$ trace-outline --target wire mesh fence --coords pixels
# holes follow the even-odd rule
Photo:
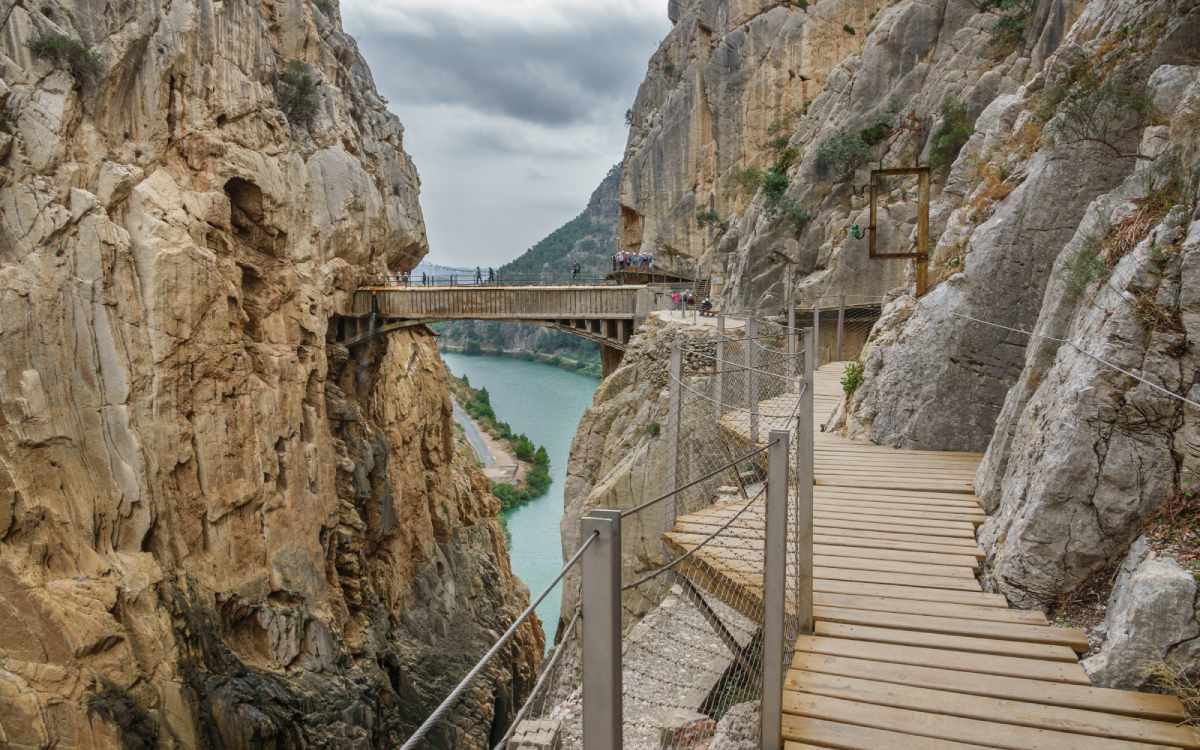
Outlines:
[[[817,356],[816,367],[832,362],[856,360],[862,351],[875,324],[880,318],[883,301],[881,297],[841,295],[827,295],[800,300],[796,307],[797,325],[803,328],[813,327],[815,333]]]

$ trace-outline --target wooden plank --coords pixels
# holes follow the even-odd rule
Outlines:
[[[817,579],[891,584],[891,585],[949,589],[963,591],[982,591],[981,587],[975,579],[947,576],[932,576],[884,573],[877,571],[865,571],[843,568],[835,568],[816,566],[815,575]]]
[[[866,726],[946,740],[971,743],[1010,750],[1145,750],[1158,749],[1159,745],[1068,733],[1005,723],[914,711],[879,705],[871,705],[827,696],[784,691],[784,709],[787,714]]]
[[[1001,608],[1007,608],[1008,604],[1002,595],[990,593],[883,584],[819,579],[813,582],[815,591],[866,596],[876,596],[919,601],[960,603]]]
[[[911,551],[885,546],[880,549],[869,549],[839,544],[815,543],[814,554],[827,556],[848,557],[859,557],[867,555],[877,559],[910,562],[941,566],[954,566],[971,569],[979,565],[976,556],[963,554]],[[719,536],[706,543],[716,546],[749,550],[762,549],[761,539],[750,537],[731,537]],[[671,532],[671,536],[682,546],[689,548],[705,542],[709,535],[689,532]]]
[[[907,487],[922,490],[940,491],[950,493],[969,491],[972,487],[971,483],[956,481],[930,480],[915,479],[910,481],[900,478],[892,478],[863,475],[816,473],[814,480],[815,486],[840,486],[865,488],[884,487],[890,488]]]
[[[1074,734],[1188,748],[1200,747],[1191,729],[1145,719],[1086,710],[955,692],[825,673],[793,671],[785,681],[785,691],[794,691],[895,708],[950,716],[1001,722],[1007,725],[1057,730]]]
[[[870,661],[935,668],[973,674],[1028,678],[1034,680],[1090,686],[1090,679],[1077,661],[1056,661],[1043,659],[949,650],[935,647],[911,646],[818,636],[801,636],[797,639],[796,651]]]
[[[886,597],[862,596],[828,593],[818,593],[815,598],[816,605],[877,612],[903,613],[999,622],[1044,626],[1049,624],[1043,612],[973,605],[919,601]]]
[[[973,567],[906,562],[839,555],[824,555],[818,554],[813,557],[818,566],[845,568],[893,573],[906,573],[916,575],[951,576],[975,580]]]
[[[814,509],[814,519],[833,522],[840,521],[850,521],[854,522],[867,521],[877,524],[882,524],[900,530],[918,529],[926,534],[935,529],[939,529],[958,532],[960,536],[973,537],[974,527],[971,522],[963,521],[946,521],[906,517],[895,514],[865,517],[859,514],[855,513]]]
[[[867,522],[822,516],[814,519],[814,527],[818,530],[823,529],[844,529],[849,530],[879,532],[890,535],[905,534],[912,536],[937,537],[944,537],[956,540],[965,545],[975,545],[975,536],[973,531],[965,531],[961,529],[950,529],[934,527],[907,526],[901,529],[890,523]],[[876,536],[875,538],[889,538]]]
[[[951,651],[963,651],[1071,662],[1077,662],[1077,656],[1072,649],[1066,646],[970,636],[964,636],[880,627],[857,625],[818,620],[815,630],[817,635],[865,640],[902,645],[941,648]]]
[[[818,607],[816,617],[825,622],[937,633],[996,639],[1063,646],[1074,649],[1078,653],[1086,653],[1089,647],[1086,634],[1077,629],[959,619],[960,618],[898,613],[885,613],[833,607]]]
[[[814,503],[814,512],[823,513],[847,513],[864,520],[870,520],[876,517],[890,519],[898,518],[911,519],[933,522],[950,522],[967,523],[977,525],[982,524],[986,517],[982,514],[928,511],[921,509],[911,509],[899,506],[888,508],[824,502]]]
[[[834,748],[841,750],[977,750],[985,746],[955,742],[909,734],[903,734],[882,729],[829,721],[810,717],[801,717],[785,713],[783,717],[783,731],[785,739],[785,750],[796,750],[809,747]],[[809,745],[805,742],[819,743],[819,745]]]
[[[826,673],[892,683],[1056,706],[1106,712],[1180,723],[1187,717],[1180,701],[1172,696],[1097,688],[1085,685],[1056,683],[1022,677],[990,675],[918,665],[898,664],[799,651],[794,657],[792,667],[802,671]]]
[[[883,501],[843,498],[819,498],[814,502],[821,506],[832,509],[880,510],[884,511],[891,510],[937,514],[946,514],[976,518],[981,517],[986,518],[986,514],[978,507],[948,505],[939,505],[925,504],[918,500],[910,501],[895,501],[889,500]]]
[[[874,554],[874,550],[888,550],[922,552],[955,557],[968,557],[974,559],[976,564],[986,556],[981,549],[930,542],[908,541],[896,539],[875,539],[867,537],[856,537],[830,533],[817,532],[814,536],[815,543],[847,549],[861,548],[873,551],[869,554]]]

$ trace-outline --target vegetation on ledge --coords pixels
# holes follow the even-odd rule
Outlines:
[[[501,502],[502,510],[511,510],[545,494],[548,490],[552,481],[549,473],[550,459],[544,446],[536,446],[526,435],[514,433],[509,424],[498,419],[490,402],[490,397],[486,388],[476,389],[471,386],[468,378],[451,375],[450,384],[451,391],[463,408],[481,428],[494,438],[507,442],[516,458],[528,467],[521,485],[493,481],[492,491]]]

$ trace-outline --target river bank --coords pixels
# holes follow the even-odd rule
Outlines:
[[[505,350],[489,348],[481,346],[477,349],[469,345],[450,344],[439,341],[439,352],[463,355],[517,359],[546,365],[599,380],[602,376],[602,366],[599,362],[577,359],[560,354],[548,354],[523,350]]]
[[[454,418],[463,431],[477,458],[485,475],[494,483],[503,483],[518,485],[523,481],[528,471],[527,464],[519,460],[505,441],[494,437],[464,409],[458,398],[454,396],[453,401]]]
[[[474,356],[443,352],[443,359],[452,373],[458,376],[466,375],[473,387],[486,388],[497,412],[510,423],[513,430],[525,434],[546,448],[550,459],[551,484],[546,494],[516,509],[505,511],[503,515],[510,537],[510,554],[514,572],[535,595],[547,587],[562,566],[562,551],[560,525],[563,515],[567,468],[571,445],[581,417],[590,405],[599,380],[540,363],[512,357]],[[556,589],[536,610],[544,625],[548,645],[552,644],[559,621],[560,597]]]

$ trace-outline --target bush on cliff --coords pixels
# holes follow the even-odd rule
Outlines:
[[[944,100],[941,111],[941,124],[933,137],[928,164],[935,169],[948,168],[954,161],[974,131],[974,123],[969,110],[965,104],[952,95]]]
[[[42,32],[29,40],[28,47],[35,58],[47,61],[57,67],[65,67],[79,84],[88,84],[94,81],[102,71],[102,64],[95,52],[78,40],[56,32]]]
[[[840,131],[830,136],[820,143],[816,151],[815,168],[818,177],[838,182],[850,179],[858,168],[867,162],[870,157],[870,147],[863,140],[859,133],[848,131]]]
[[[283,72],[279,74],[276,85],[278,104],[291,124],[308,127],[316,116],[319,106],[318,85],[307,64],[299,60],[290,60]]]

